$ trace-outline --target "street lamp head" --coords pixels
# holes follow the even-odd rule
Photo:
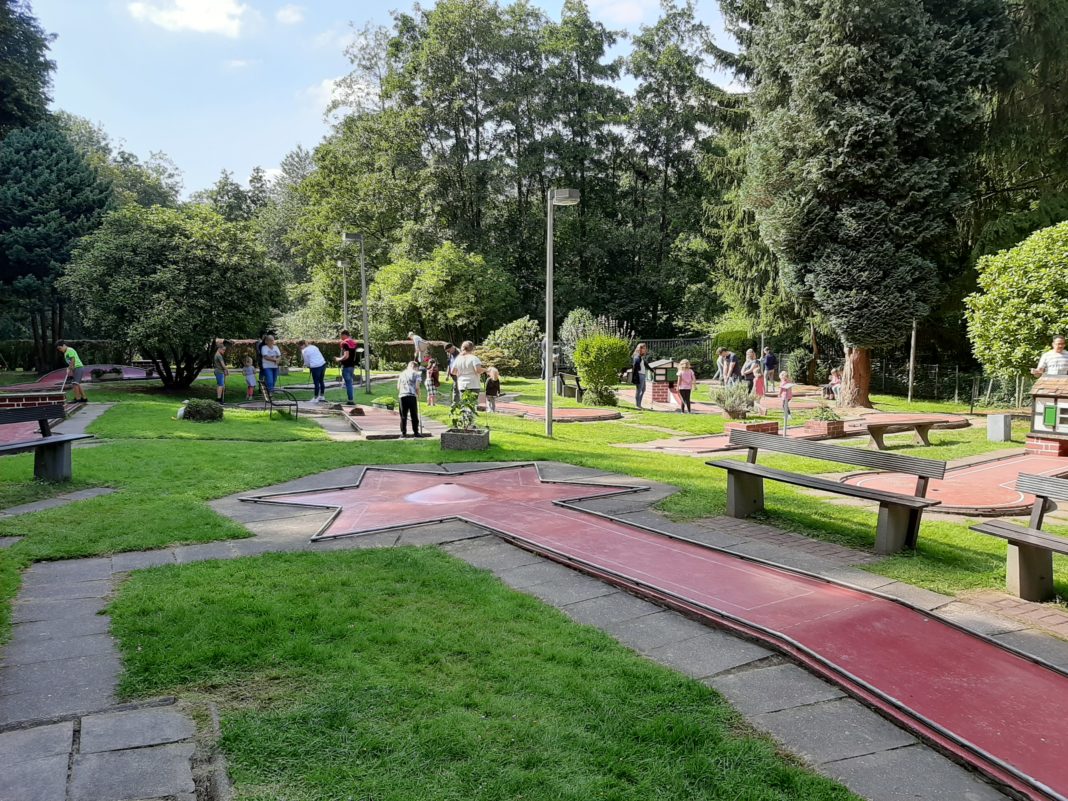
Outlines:
[[[343,244],[347,244],[361,242],[363,238],[362,233],[342,232],[342,240]]]
[[[556,189],[552,190],[552,204],[555,206],[570,206],[578,204],[580,199],[580,190],[565,188],[563,189]]]

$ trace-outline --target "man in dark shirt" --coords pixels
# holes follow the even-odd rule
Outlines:
[[[776,354],[772,352],[770,347],[763,348],[763,355],[761,359],[762,367],[765,380],[765,387],[767,392],[774,393],[774,385],[778,378],[778,362]]]
[[[723,352],[724,363],[723,380],[725,385],[734,383],[739,380],[740,375],[738,358],[731,350],[727,349]]]

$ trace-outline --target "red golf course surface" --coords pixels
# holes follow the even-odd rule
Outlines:
[[[31,382],[0,387],[0,393],[46,391],[60,388],[63,384],[67,372],[64,367],[45,374]],[[122,371],[122,378],[108,379],[112,381],[147,380],[153,380],[144,369],[123,365],[101,364],[84,365],[83,372],[83,383],[103,383],[98,381],[93,381],[91,371],[95,369],[108,370],[118,366]]]
[[[951,429],[967,427],[969,423],[965,416],[948,414],[912,414],[876,413],[845,421],[845,437],[867,436],[869,426],[897,425],[904,426],[929,423],[933,424],[935,429]],[[638,450],[663,450],[694,455],[741,449],[730,447],[728,433],[715,435],[672,438],[626,446]],[[789,427],[786,435],[792,439],[825,440],[830,438],[820,434],[814,434],[806,430],[802,424]]]
[[[632,525],[566,505],[566,501],[636,490],[605,485],[543,482],[533,465],[448,474],[369,467],[358,486],[250,497],[246,500],[335,508],[338,512],[315,538],[327,538],[457,518],[491,530],[514,543],[718,625],[772,645],[932,743],[1031,799],[1064,799],[1068,789],[1068,676],[899,602]]]
[[[931,480],[926,497],[942,502],[931,512],[992,515],[1023,514],[1029,510],[1035,497],[1015,490],[1015,483],[1020,473],[1057,477],[1068,473],[1068,458],[1021,453],[1016,455],[949,469],[943,480]],[[900,474],[879,472],[853,475],[844,480],[849,484],[909,495],[915,486],[915,478]]]
[[[553,422],[594,422],[620,419],[623,415],[615,410],[595,407],[583,408],[572,408],[568,407],[560,408],[553,406]],[[496,405],[499,413],[509,414],[536,419],[545,420],[545,407],[511,401],[498,401]]]

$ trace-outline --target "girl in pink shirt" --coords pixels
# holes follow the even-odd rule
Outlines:
[[[677,379],[677,386],[679,394],[682,400],[682,408],[679,410],[685,413],[692,413],[691,400],[692,391],[696,383],[696,378],[695,373],[692,369],[689,360],[684,359],[679,361],[679,367]]]
[[[752,374],[754,378],[753,385],[753,392],[755,399],[756,412],[763,413],[763,406],[762,402],[765,394],[766,384],[761,366],[757,366],[752,369]]]
[[[792,399],[794,386],[787,371],[782,371],[779,376],[780,380],[779,396],[782,402],[782,406],[784,417],[784,423],[783,434],[785,437],[789,422],[790,412],[789,404]]]

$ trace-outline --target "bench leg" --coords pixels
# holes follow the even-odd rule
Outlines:
[[[727,501],[726,514],[731,517],[738,518],[745,518],[764,509],[764,490],[762,477],[729,471],[727,478]]]
[[[70,481],[72,477],[71,456],[71,443],[68,441],[54,445],[38,447],[35,453],[34,474],[36,479],[51,482],[61,482]]]
[[[1009,543],[1007,551],[1006,576],[1006,585],[1008,593],[1030,601],[1046,601],[1054,597],[1052,552],[1044,548],[1023,544]]]
[[[907,546],[909,538],[912,514],[908,508],[898,505],[880,504],[875,546],[875,553],[882,555],[893,554],[901,551]]]
[[[884,430],[869,429],[869,434],[871,438],[871,443],[879,450],[885,450],[886,448],[884,438]]]
[[[928,434],[930,426],[924,425],[915,427],[915,433],[919,443],[925,446],[931,446]]]

